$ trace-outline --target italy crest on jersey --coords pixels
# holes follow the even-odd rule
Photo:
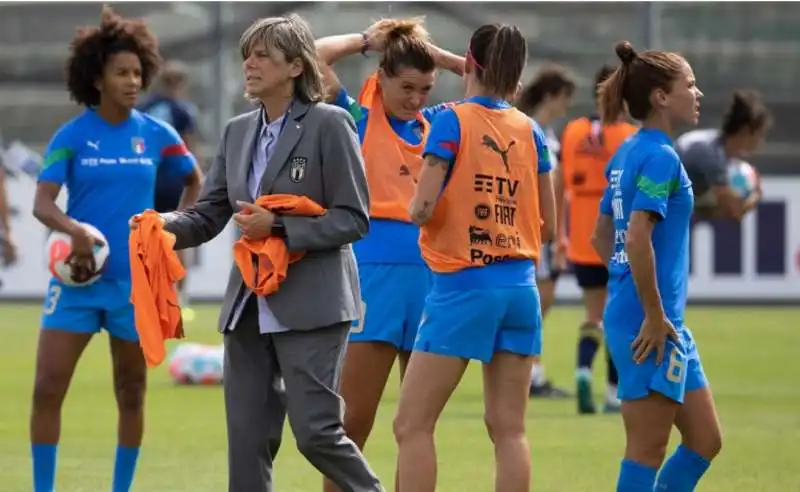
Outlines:
[[[131,140],[132,148],[135,153],[139,155],[143,154],[145,151],[145,143],[143,138],[137,137],[133,137]]]

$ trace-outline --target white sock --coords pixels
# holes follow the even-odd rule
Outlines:
[[[584,368],[578,368],[576,371],[576,379],[581,380],[591,380],[592,378],[592,371],[588,368],[582,367]]]
[[[619,400],[617,396],[617,386],[608,384],[606,390],[606,401],[608,402],[615,403],[619,403]]]
[[[534,386],[540,386],[544,384],[546,380],[545,375],[545,369],[543,364],[536,362],[538,363],[534,363],[531,376],[531,384]]]

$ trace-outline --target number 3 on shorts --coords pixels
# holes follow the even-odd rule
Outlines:
[[[367,307],[366,303],[361,299],[361,315],[356,326],[352,327],[351,332],[354,333],[361,333],[364,328],[365,319],[366,315]]]
[[[678,383],[682,382],[685,362],[679,359],[680,355],[677,348],[673,348],[670,354],[666,377],[669,382]]]
[[[51,315],[55,311],[62,292],[62,287],[59,285],[52,285],[49,289],[45,304],[43,310],[43,314],[47,315]]]

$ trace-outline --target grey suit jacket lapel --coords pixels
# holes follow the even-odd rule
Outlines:
[[[283,129],[278,139],[274,152],[270,158],[265,172],[262,178],[260,189],[261,194],[269,194],[276,178],[278,174],[288,161],[290,155],[300,140],[303,134],[304,128],[301,122],[302,118],[308,110],[308,105],[295,100],[286,115],[287,120],[285,121]]]
[[[257,197],[251,196],[250,187],[248,183],[249,175],[251,170],[254,151],[262,121],[262,116],[261,111],[257,111],[252,118],[247,127],[243,142],[244,148],[241,154],[242,158],[239,168],[239,175],[236,182],[241,183],[244,187],[246,196],[250,197],[251,201]]]

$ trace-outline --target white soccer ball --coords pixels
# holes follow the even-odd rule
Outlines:
[[[181,343],[170,355],[168,363],[168,371],[174,382],[178,384],[193,385],[197,384],[204,385],[220,384],[223,379],[223,360],[224,350],[223,346],[209,346],[193,343]]]
[[[77,282],[73,279],[72,270],[72,266],[66,261],[71,252],[71,239],[70,235],[58,231],[54,231],[49,235],[46,246],[46,250],[48,259],[48,268],[52,275],[61,282],[67,285],[74,286],[85,286],[93,283],[100,277],[108,259],[110,251],[106,238],[98,229],[91,225],[86,223],[80,223],[81,226],[85,228],[94,236],[100,240],[101,244],[96,244],[94,248],[94,257],[96,269],[96,274],[85,282]]]
[[[754,167],[745,161],[738,159],[732,159],[728,166],[728,174],[729,184],[736,194],[743,199],[747,199],[755,189],[758,181],[758,175]]]

